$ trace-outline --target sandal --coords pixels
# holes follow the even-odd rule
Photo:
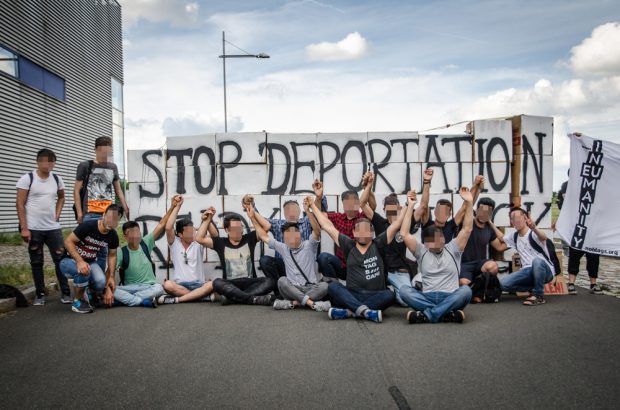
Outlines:
[[[537,295],[532,295],[523,301],[523,305],[530,306],[535,306],[540,305],[546,303],[545,298],[544,300],[543,296]]]

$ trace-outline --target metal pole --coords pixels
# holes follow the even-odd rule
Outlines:
[[[225,61],[226,63],[225,42],[225,33],[223,30],[222,35],[222,50],[223,72],[223,78],[224,100],[224,111],[225,133],[227,133],[227,110],[226,83],[226,68]]]

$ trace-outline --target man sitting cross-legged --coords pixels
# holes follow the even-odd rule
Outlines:
[[[213,280],[213,288],[220,297],[223,305],[233,303],[272,306],[275,298],[271,293],[276,285],[272,278],[256,276],[254,261],[254,252],[258,239],[255,230],[243,235],[244,226],[239,216],[228,216],[224,218],[224,228],[228,236],[227,238],[206,236],[207,228],[210,224],[216,211],[212,206],[204,212],[202,216],[203,221],[198,231],[196,240],[203,245],[216,251],[220,259],[223,271],[223,277]]]
[[[280,294],[284,299],[275,300],[274,309],[278,310],[291,309],[298,306],[306,306],[317,311],[328,311],[331,306],[329,302],[319,301],[327,295],[328,289],[328,283],[318,281],[315,259],[320,241],[320,227],[313,214],[309,212],[310,202],[314,199],[309,196],[304,199],[303,206],[312,228],[312,236],[307,240],[302,240],[299,226],[294,222],[286,223],[281,227],[283,242],[271,238],[258,221],[257,214],[252,205],[247,205],[246,210],[254,225],[259,239],[268,244],[269,247],[275,250],[282,256],[286,269],[286,276],[279,278],[277,284]]]
[[[459,192],[465,202],[462,228],[456,237],[446,244],[444,234],[439,226],[428,226],[423,232],[424,244],[419,244],[410,232],[410,224],[415,202],[412,197],[408,197],[408,204],[406,214],[401,229],[401,233],[409,250],[413,253],[417,260],[422,281],[422,291],[409,287],[400,287],[400,297],[415,310],[407,312],[407,320],[411,323],[418,323],[448,321],[463,323],[465,317],[463,310],[471,299],[472,293],[471,288],[466,285],[459,286],[459,272],[461,256],[471,233],[473,224],[472,195],[468,188],[462,187]]]
[[[134,221],[127,221],[122,228],[123,234],[128,244],[122,247],[121,251],[117,253],[117,267],[119,271],[120,281],[114,292],[115,305],[157,307],[157,298],[164,293],[163,286],[157,283],[153,263],[150,255],[155,246],[155,242],[161,237],[164,232],[166,224],[172,213],[180,197],[178,195],[172,198],[172,205],[152,232],[142,237],[139,224]]]
[[[382,234],[373,240],[374,230],[370,220],[361,217],[355,224],[353,230],[354,240],[340,233],[326,215],[322,214],[313,202],[312,210],[323,230],[325,230],[340,248],[346,261],[346,287],[336,280],[329,284],[328,291],[333,303],[341,308],[330,308],[328,314],[331,319],[345,319],[353,317],[363,318],[380,323],[382,319],[382,311],[388,308],[394,301],[394,293],[386,287],[386,280],[383,260],[385,249],[392,241],[399,229],[403,219],[403,214]]]
[[[195,231],[192,221],[188,219],[183,219],[176,222],[176,230],[174,225],[183,202],[183,198],[177,195],[175,205],[165,227],[166,234],[174,269],[171,280],[164,281],[164,289],[169,295],[160,296],[158,300],[159,304],[168,304],[188,302],[202,299],[212,294],[213,290],[212,281],[205,281],[203,262],[204,247],[195,239]]]

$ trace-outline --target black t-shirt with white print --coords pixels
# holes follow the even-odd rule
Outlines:
[[[78,225],[73,232],[80,241],[76,246],[78,254],[83,258],[85,262],[90,263],[94,262],[100,249],[104,248],[115,249],[119,247],[119,239],[116,231],[112,230],[105,234],[100,232],[98,226],[98,220],[91,220]]]
[[[383,260],[384,251],[387,246],[387,234],[384,233],[375,238],[364,254],[359,251],[356,246],[356,241],[341,233],[338,239],[346,261],[347,271],[346,281],[347,287],[352,289],[375,290],[382,290],[386,289],[385,274]]]

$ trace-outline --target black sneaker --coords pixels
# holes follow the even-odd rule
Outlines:
[[[255,296],[253,300],[252,304],[256,305],[273,306],[273,305],[275,301],[275,296],[273,295],[266,295],[262,296]]]
[[[174,296],[168,295],[163,295],[159,297],[157,301],[158,304],[173,304],[178,303],[178,298]]]
[[[576,295],[577,293],[576,287],[574,283],[569,283],[567,287],[568,291],[568,293],[572,295]]]
[[[222,306],[224,306],[229,305],[233,303],[230,299],[223,295],[220,295],[220,301]]]
[[[93,309],[87,301],[79,299],[75,299],[72,304],[71,308],[73,312],[78,313],[84,314],[87,313],[92,313]]]
[[[427,323],[430,321],[422,311],[409,310],[411,311],[408,311],[406,317],[409,324],[414,324]]]
[[[461,310],[457,310],[455,311],[451,311],[446,313],[442,318],[442,322],[453,323],[463,323],[465,319],[465,315],[463,311]]]
[[[598,295],[603,294],[603,291],[600,285],[596,284],[592,285],[590,285],[590,293],[592,294],[596,294]]]

